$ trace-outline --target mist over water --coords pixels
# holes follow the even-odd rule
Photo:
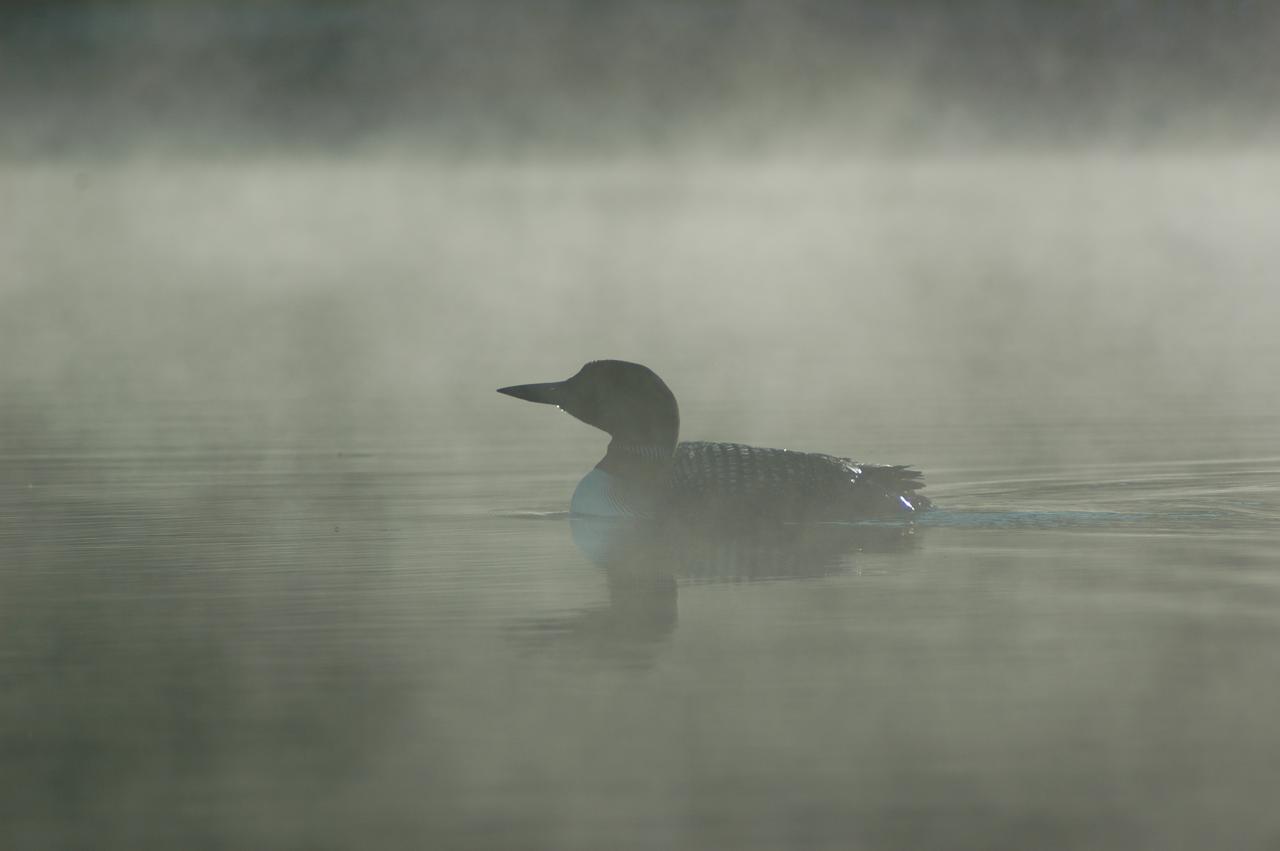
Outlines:
[[[0,845],[13,849],[69,847],[561,848],[1268,847],[1276,841],[1278,556],[1280,413],[1275,386],[1280,167],[1272,102],[1276,16],[1260,4],[787,4],[561,4],[389,4],[78,4],[0,16],[0,323],[0,623],[4,623]],[[939,510],[910,528],[806,536],[802,546],[718,539],[626,545],[564,516],[575,483],[601,457],[607,437],[570,418],[493,393],[497,386],[558,379],[603,356],[650,365],[679,397],[683,439],[727,440],[917,465]]]
[[[1270,225],[1280,208],[1275,161],[1218,156],[1056,157],[763,164],[473,165],[355,159],[110,165],[12,164],[5,168],[7,291],[4,373],[13,382],[77,392],[125,391],[215,395],[395,395],[473,397],[472,388],[522,378],[561,377],[588,358],[615,354],[650,363],[689,399],[743,400],[764,415],[783,414],[769,397],[803,395],[800,420],[860,397],[870,413],[977,415],[995,402],[1028,416],[1275,410],[1268,366],[1277,355],[1269,271],[1275,264]]]

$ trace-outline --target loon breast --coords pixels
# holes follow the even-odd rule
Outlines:
[[[649,518],[654,515],[653,496],[638,493],[636,488],[628,486],[621,478],[597,467],[592,469],[578,484],[571,499],[570,514],[579,516],[617,518]]]

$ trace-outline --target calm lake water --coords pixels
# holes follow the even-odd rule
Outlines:
[[[1027,467],[998,463],[1008,446],[999,427],[937,427],[916,433],[940,510],[910,531],[802,557],[712,544],[647,564],[651,580],[598,567],[576,545],[563,510],[584,457],[602,441],[547,409],[511,410],[493,393],[494,417],[544,414],[564,437],[528,444],[490,427],[481,453],[472,436],[431,429],[373,404],[338,434],[321,425],[295,431],[201,402],[133,408],[163,440],[60,441],[47,434],[6,432],[3,503],[5,822],[7,848],[100,847],[818,848],[997,847],[1272,847],[1280,838],[1274,791],[1280,787],[1280,573],[1280,457],[1274,442],[1280,421],[1203,419],[1174,428],[1175,444],[1211,444],[1230,431],[1236,451],[1150,458],[1151,422],[1093,423],[1086,428],[1143,460]],[[1065,427],[1044,427],[1039,438],[1070,440]],[[833,431],[818,446],[839,449],[849,438]]]
[[[0,845],[7,849],[94,848],[640,848],[1280,848],[1280,416],[1223,377],[1264,349],[1247,334],[1268,324],[1246,275],[1227,291],[1231,307],[1184,287],[1204,319],[1240,314],[1182,355],[1164,346],[1195,323],[1178,307],[1134,347],[1102,333],[1079,343],[1100,361],[1072,361],[1033,317],[1062,310],[1124,330],[1148,291],[1121,290],[1087,310],[1048,290],[1021,297],[1025,332],[993,339],[1004,320],[920,314],[940,351],[898,364],[853,356],[890,338],[872,321],[829,362],[817,359],[805,322],[830,331],[832,318],[769,294],[757,309],[790,329],[749,352],[718,325],[698,345],[781,365],[767,374],[692,367],[657,343],[681,335],[640,309],[620,345],[587,356],[663,353],[689,438],[737,440],[919,465],[939,510],[909,529],[880,529],[799,548],[737,540],[661,541],[600,565],[595,534],[564,515],[574,483],[603,453],[604,436],[564,416],[493,393],[499,385],[564,377],[586,359],[562,338],[575,310],[617,316],[615,296],[549,302],[550,272],[530,272],[543,301],[505,305],[490,286],[457,284],[460,256],[422,267],[430,294],[396,301],[411,290],[301,281],[327,257],[344,276],[382,248],[408,272],[417,236],[351,228],[353,250],[313,217],[294,175],[259,197],[259,172],[189,213],[206,226],[231,209],[226,230],[184,230],[163,214],[193,178],[142,191],[116,173],[105,196],[67,174],[7,174],[7,188],[88,220],[78,256],[27,229],[1,246],[26,285],[9,287],[0,422],[0,684]],[[714,193],[670,231],[667,201],[611,183],[587,196],[630,199],[608,224],[590,223],[599,206],[547,191],[574,281],[622,272],[563,234],[602,227],[625,254],[664,240],[693,254],[685,230],[714,233],[726,202]],[[431,220],[495,269],[541,268],[538,223],[507,231],[501,263],[480,248],[477,223],[511,209],[509,196],[461,202],[452,183],[459,221]],[[1220,216],[1205,249],[1216,268],[1263,269],[1274,249]],[[1139,215],[1083,275],[1120,280],[1146,252],[1154,219]],[[945,295],[927,288],[896,296],[902,275],[867,293],[899,319]],[[910,254],[906,228],[940,196],[917,186],[889,234]],[[1008,232],[957,217],[978,257],[993,258]],[[794,196],[758,188],[733,194],[749,218]],[[773,268],[818,239],[806,234],[755,249]],[[1031,231],[1012,200],[989,216]],[[955,274],[975,296],[989,272],[963,267]],[[811,382],[780,380],[813,353]],[[752,292],[724,283],[740,319]],[[97,291],[71,272],[96,275],[116,288]],[[693,266],[730,282],[736,266]],[[1084,219],[1053,195],[1063,222]],[[1185,270],[1184,255],[1147,263]],[[997,344],[1017,367],[983,354]],[[225,249],[243,237],[253,256]]]

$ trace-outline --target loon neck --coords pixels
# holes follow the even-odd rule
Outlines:
[[[606,455],[596,466],[608,473],[626,478],[645,478],[658,476],[669,470],[674,454],[674,445],[659,445],[644,443],[627,443],[615,438],[610,442]]]

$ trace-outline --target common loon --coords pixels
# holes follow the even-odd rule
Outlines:
[[[555,405],[581,421],[607,432],[612,438],[604,458],[578,483],[571,500],[572,515],[657,519],[704,518],[745,523],[847,521],[872,518],[909,517],[930,507],[930,500],[916,492],[923,486],[920,473],[907,467],[865,464],[829,455],[717,442],[678,442],[679,414],[675,395],[652,370],[639,364],[617,360],[587,362],[577,374],[563,381],[502,387],[498,392],[523,400]]]

